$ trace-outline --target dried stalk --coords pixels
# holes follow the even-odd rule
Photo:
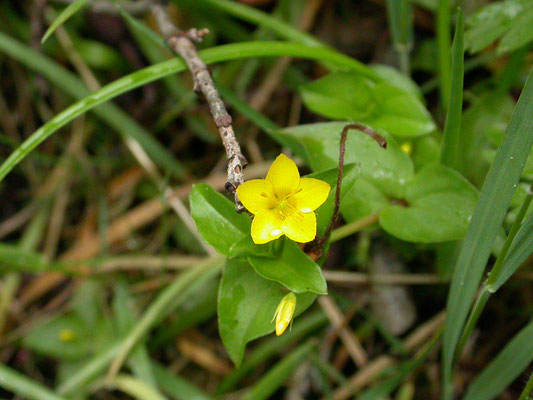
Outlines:
[[[173,23],[165,7],[153,0],[151,4],[151,10],[156,20],[160,30],[172,50],[183,58],[192,74],[194,82],[194,89],[202,92],[207,102],[223,143],[228,161],[227,172],[227,182],[225,186],[228,193],[235,196],[236,210],[240,212],[245,209],[240,202],[236,193],[236,188],[244,182],[243,170],[247,163],[246,159],[242,154],[239,144],[236,139],[232,124],[232,118],[228,113],[205,64],[200,58],[193,42],[199,42],[208,33],[207,29],[198,30],[193,28],[185,32],[178,29]]]
[[[340,211],[340,199],[343,174],[347,134],[350,129],[358,130],[366,134],[376,141],[382,148],[387,149],[387,144],[386,139],[368,126],[358,123],[357,123],[347,125],[342,129],[339,147],[339,164],[334,204],[334,211],[323,236],[317,238],[305,246],[305,252],[315,260],[323,256],[323,252],[322,248],[329,238],[338,219]],[[373,224],[373,217],[369,222]]]

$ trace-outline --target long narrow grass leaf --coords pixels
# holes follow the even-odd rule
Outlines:
[[[218,257],[214,260],[209,260],[203,264],[181,274],[175,279],[173,283],[163,290],[150,305],[141,317],[138,322],[130,331],[123,341],[119,353],[111,365],[108,377],[112,377],[119,371],[131,350],[152,327],[157,322],[161,320],[193,293],[201,288],[212,276],[220,271],[224,262],[224,257]],[[178,295],[181,301],[177,304],[176,299]]]
[[[503,349],[481,373],[476,379],[468,388],[463,400],[489,400],[494,399],[528,367],[533,361],[533,321],[532,321],[522,329]]]
[[[57,395],[43,385],[4,365],[0,364],[0,387],[12,392],[23,398],[31,400],[65,400],[65,398]]]
[[[530,215],[526,221],[521,226],[510,248],[501,270],[494,283],[490,285],[488,289],[493,292],[497,291],[516,271],[526,260],[533,253],[533,215]]]
[[[451,23],[450,0],[438,0],[437,6],[436,29],[438,56],[439,76],[439,80],[441,99],[442,104],[448,105],[451,85],[451,62],[450,27]]]
[[[213,398],[194,385],[182,378],[174,374],[158,363],[152,363],[152,367],[157,381],[162,390],[176,400],[212,400]]]
[[[399,57],[399,63],[401,71],[406,75],[409,75],[410,69],[409,54],[412,48],[413,34],[413,11],[411,2],[408,0],[387,0],[387,12],[393,45]]]
[[[87,0],[75,0],[67,6],[54,20],[45,33],[42,39],[41,43],[44,43],[53,33],[58,27],[62,25],[70,18],[81,9],[83,8]]]
[[[125,393],[138,400],[167,400],[167,398],[156,389],[152,387],[145,382],[128,375],[122,374],[117,376],[109,382],[106,382],[106,387],[115,388]]]
[[[444,382],[445,398],[450,398],[453,390],[451,381],[453,360],[456,346],[491,252],[492,246],[500,228],[513,195],[521,173],[533,142],[533,69],[529,76],[486,178],[481,191],[479,199],[460,251],[454,273],[448,298],[447,307],[448,311],[444,336],[443,356]]]
[[[447,109],[447,113],[443,135],[443,141],[441,153],[441,163],[452,168],[458,169],[460,135],[463,97],[464,59],[464,26],[463,13],[460,7],[457,16],[457,21],[452,49],[452,64],[451,87],[450,100]]]
[[[77,117],[103,103],[131,90],[185,69],[185,65],[178,57],[143,69],[123,77],[105,86],[62,111],[35,132],[4,161],[0,168],[0,181],[34,149],[51,135]],[[245,58],[290,56],[318,60],[326,60],[337,66],[350,69],[359,67],[357,62],[351,58],[325,48],[315,48],[295,43],[273,42],[248,42],[221,46],[201,51],[200,56],[207,63],[212,63]],[[72,94],[79,98],[79,93],[75,93],[77,89],[84,95],[88,94],[87,89],[73,76],[66,71],[57,68],[53,62],[24,46],[15,40],[0,32],[0,52],[4,52],[47,76],[59,86],[66,89]],[[156,141],[132,119],[112,104],[94,110],[97,114],[122,133],[131,135],[145,146],[146,151],[167,168],[173,168],[176,173],[182,172],[181,167],[177,166],[172,156]]]
[[[36,146],[53,133],[79,115],[91,109],[103,102],[98,91],[92,94],[79,78],[45,56],[1,32],[0,33],[0,51],[14,58],[20,62],[48,79],[57,87],[81,101],[63,111],[38,130],[10,156],[11,162],[16,159],[21,160]],[[165,147],[160,144],[151,134],[120,108],[112,103],[94,110],[95,114],[118,132],[125,138],[132,137],[145,149],[149,156],[165,170],[170,172],[177,177],[183,177],[185,170]],[[108,89],[113,88],[114,83],[107,85]],[[4,177],[0,172],[0,180]],[[121,94],[120,90],[115,96]],[[68,113],[73,113],[70,118]]]
[[[264,400],[269,398],[292,374],[295,370],[308,355],[315,345],[314,340],[310,340],[301,345],[291,353],[286,356],[266,373],[262,377],[251,389],[244,397],[243,400]]]
[[[187,5],[194,6],[198,4],[204,4],[222,11],[251,23],[267,28],[274,32],[279,37],[309,46],[313,47],[328,48],[338,54],[342,54],[330,48],[310,34],[302,31],[294,27],[290,24],[257,9],[234,1],[224,0],[185,0],[173,0],[179,3],[187,3]],[[352,58],[353,67],[352,69],[374,80],[380,80],[380,76],[367,66]],[[324,59],[319,61],[328,64],[331,60]]]

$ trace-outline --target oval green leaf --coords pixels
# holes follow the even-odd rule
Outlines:
[[[383,81],[376,82],[354,72],[348,71],[335,71],[319,79],[301,86],[300,91],[306,107],[318,114],[334,119],[352,120],[366,123],[376,129],[383,129],[392,134],[403,137],[414,137],[430,133],[435,127],[430,115],[418,96],[400,86],[396,86]]]
[[[457,240],[464,236],[478,197],[477,190],[464,178],[458,173],[447,167],[435,165],[423,168],[407,185],[405,189],[405,199],[407,205],[395,205],[386,207],[380,214],[380,226],[389,233],[405,241],[414,242],[430,243]]]
[[[295,242],[289,240],[277,239],[282,241],[283,248],[279,257],[262,257],[253,255],[248,257],[250,263],[258,274],[264,278],[270,280],[277,282],[296,293],[312,292],[318,294],[327,294],[327,285],[319,266],[306,255]]]
[[[279,283],[265,279],[258,275],[246,260],[242,259],[230,259],[226,263],[219,289],[218,306],[219,330],[222,341],[232,361],[238,366],[242,361],[246,344],[252,340],[270,333],[274,330],[273,316],[280,301],[287,293]],[[309,307],[317,296],[311,293],[297,294],[297,303],[295,315],[299,314]]]
[[[194,185],[190,195],[191,214],[199,232],[203,239],[220,253],[225,255],[229,255],[231,247],[237,242],[250,235],[250,220],[246,214],[240,214],[236,212],[234,204],[210,186],[204,183]]]

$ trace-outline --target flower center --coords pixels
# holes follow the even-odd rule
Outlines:
[[[294,214],[294,213],[298,211],[294,206],[292,202],[289,198],[291,196],[286,196],[286,197],[282,199],[279,203],[277,207],[277,211],[279,215],[281,220],[283,220]]]

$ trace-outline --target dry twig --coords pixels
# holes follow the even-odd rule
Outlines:
[[[226,191],[235,197],[236,210],[240,212],[245,209],[238,199],[236,188],[244,182],[243,170],[247,163],[246,159],[242,154],[239,144],[236,139],[232,124],[232,118],[228,113],[205,64],[200,58],[193,42],[199,42],[208,33],[207,29],[198,30],[193,28],[185,32],[178,29],[171,20],[166,8],[155,0],[152,0],[151,10],[163,35],[166,39],[171,49],[183,58],[192,74],[194,82],[194,89],[201,91],[206,99],[225,148],[227,158],[228,158]]]

